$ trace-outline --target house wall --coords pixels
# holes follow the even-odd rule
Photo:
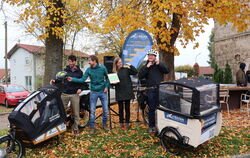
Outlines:
[[[11,80],[11,84],[18,84],[22,85],[29,90],[32,91],[34,90],[34,76],[33,54],[32,54],[25,50],[21,48],[20,48],[11,56],[10,61],[10,68]],[[28,86],[25,78],[27,76],[31,76],[31,86]]]
[[[215,23],[215,29],[214,27],[215,35],[214,43],[215,49],[215,60],[220,68],[224,69],[227,62],[230,66],[232,70],[233,79],[235,82],[236,78],[236,72],[238,71],[240,62],[245,62],[246,64],[246,70],[250,69],[250,43],[249,45],[250,37],[250,27],[244,32],[239,33],[234,29],[232,29],[232,25],[230,24],[222,26],[221,26],[217,23]]]
[[[18,84],[22,85],[26,88],[31,91],[33,91],[41,87],[42,85],[42,81],[44,74],[45,67],[44,56],[43,54],[38,54],[34,55],[34,54],[29,52],[22,48],[20,48],[11,56],[10,60],[9,58],[10,64],[11,84]],[[88,58],[80,58],[77,60],[82,61],[80,65],[83,72],[83,74],[85,70],[88,66],[89,68],[88,62]],[[25,76],[31,76],[31,86],[28,86],[26,82]],[[28,61],[26,64],[26,60]],[[66,62],[64,63],[67,63],[67,59]]]

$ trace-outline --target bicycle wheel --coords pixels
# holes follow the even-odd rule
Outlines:
[[[25,150],[21,142],[17,139],[12,139],[9,135],[5,135],[5,136],[0,137],[0,148],[1,154],[2,154],[4,155],[0,155],[0,157],[16,158],[20,158],[24,155],[25,151]]]
[[[180,134],[175,129],[166,127],[166,128],[163,129],[160,136],[161,143],[165,150],[174,155],[178,155],[182,150],[182,138]]]

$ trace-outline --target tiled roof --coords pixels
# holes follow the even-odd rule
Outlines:
[[[16,44],[8,53],[7,57],[9,58],[15,53],[17,49],[22,48],[26,50],[31,53],[37,53],[35,54],[44,53],[45,51],[45,47],[41,46],[30,45],[24,44]],[[64,52],[65,55],[69,55],[74,54],[75,55],[79,57],[88,57],[89,55],[80,51],[73,51],[73,53],[72,52],[71,50],[67,50],[67,48]]]
[[[214,69],[209,66],[205,66],[207,67],[199,67],[199,75],[201,75],[208,74],[206,75],[210,74],[213,74],[214,73]]]

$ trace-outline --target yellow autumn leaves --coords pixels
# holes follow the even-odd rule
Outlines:
[[[218,1],[214,0],[151,0],[147,1],[133,0],[112,1],[94,0],[28,0],[4,0],[4,1],[14,5],[18,5],[24,7],[24,11],[20,15],[18,22],[26,20],[30,22],[30,25],[26,31],[31,32],[38,28],[45,31],[43,31],[38,38],[43,39],[48,37],[48,32],[52,30],[52,34],[60,38],[67,36],[73,31],[80,30],[85,27],[86,27],[96,33],[102,34],[106,34],[110,33],[115,34],[119,41],[116,44],[122,46],[126,36],[135,29],[143,29],[148,31],[155,39],[155,47],[166,52],[171,52],[178,56],[178,51],[175,47],[176,36],[180,40],[182,45],[185,47],[190,41],[194,42],[197,36],[204,31],[203,26],[208,23],[208,19],[212,18],[221,24],[233,23],[233,27],[237,28],[238,31],[244,31],[249,26],[250,18],[249,4],[245,1],[225,0]],[[196,43],[194,47],[198,47],[198,43]],[[174,16],[179,16],[175,20]]]

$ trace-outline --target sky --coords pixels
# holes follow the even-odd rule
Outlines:
[[[5,50],[5,31],[4,22],[7,21],[8,25],[8,51],[17,43],[27,44],[34,45],[42,45],[42,43],[38,41],[32,36],[25,33],[25,29],[19,24],[18,24],[13,21],[17,18],[16,17],[15,13],[13,13],[13,8],[5,5],[5,11],[6,19],[4,15],[0,10],[0,68],[4,68],[4,62],[5,62],[4,58]],[[196,38],[199,43],[199,47],[195,49],[193,49],[193,45],[192,43],[188,44],[186,48],[182,48],[178,42],[177,45],[176,45],[180,53],[180,55],[175,57],[175,66],[186,65],[192,65],[196,62],[201,66],[208,66],[208,65],[207,61],[210,60],[208,56],[209,52],[207,48],[210,34],[211,34],[211,31],[214,26],[213,20],[210,20],[208,25],[205,26],[205,32],[200,35],[200,36]],[[82,42],[77,44],[79,45],[77,46],[81,45],[81,47],[85,45],[88,45],[89,42],[94,41],[92,37],[87,36],[86,34],[82,33],[82,38],[83,36],[84,40],[78,40]]]

